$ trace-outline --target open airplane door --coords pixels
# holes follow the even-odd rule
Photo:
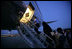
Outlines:
[[[23,16],[20,20],[20,22],[25,23],[29,22],[32,18],[34,14],[34,8],[30,2],[24,14],[23,15]]]

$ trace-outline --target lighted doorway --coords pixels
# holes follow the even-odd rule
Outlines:
[[[34,14],[34,9],[31,7],[33,7],[31,3],[30,3],[27,8],[24,14],[23,15],[23,16],[20,20],[20,22],[26,23],[30,21],[32,18]]]

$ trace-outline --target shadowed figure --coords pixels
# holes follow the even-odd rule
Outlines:
[[[39,34],[40,34],[40,30],[39,32],[38,29],[40,26],[40,24],[38,23],[34,25],[36,25],[37,26],[33,29]],[[36,29],[36,27],[37,27],[37,28]]]
[[[45,33],[49,36],[51,37],[51,33],[49,33],[53,31],[52,30],[50,26],[45,22],[41,23],[43,24],[43,29],[44,33]]]
[[[65,36],[64,35],[62,28],[57,28],[57,31],[59,35],[59,41],[58,39],[59,43],[58,48],[69,48],[69,45],[67,41]]]
[[[44,22],[42,24],[43,25],[43,30],[45,34],[47,34],[50,38],[46,37],[46,41],[49,43],[48,48],[54,48],[54,43],[53,43],[53,40],[51,40],[53,37],[52,37],[51,32],[52,32],[52,30],[51,27],[46,22]],[[50,39],[51,38],[51,39]]]

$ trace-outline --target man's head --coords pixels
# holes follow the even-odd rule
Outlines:
[[[47,23],[43,21],[42,24],[44,26],[48,25],[47,24]]]
[[[62,33],[63,33],[63,32],[62,28],[57,28],[57,32]]]
[[[36,25],[39,29],[40,25],[38,22]]]

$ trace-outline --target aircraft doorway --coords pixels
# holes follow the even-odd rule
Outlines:
[[[24,14],[23,15],[23,16],[20,20],[20,22],[25,23],[29,22],[32,18],[34,14],[34,8],[31,3],[30,3],[27,8]]]

